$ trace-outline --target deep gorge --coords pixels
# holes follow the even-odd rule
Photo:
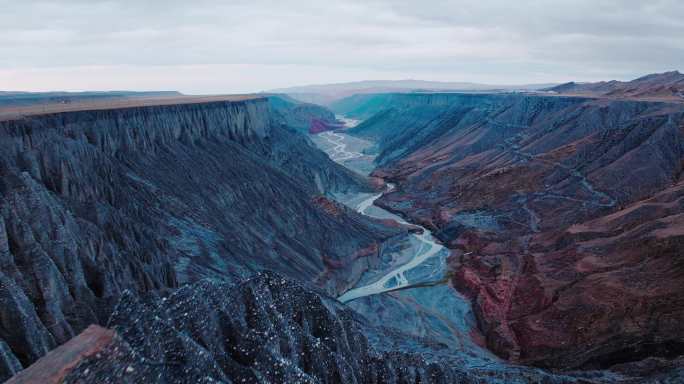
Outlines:
[[[113,382],[436,383],[585,383],[674,381],[681,373],[681,286],[680,180],[684,150],[684,109],[681,104],[513,94],[385,94],[352,96],[326,108],[272,95],[241,100],[54,113],[0,121],[0,303],[0,379],[7,379],[63,343],[66,349],[89,343],[88,334],[108,340],[64,374],[63,382],[88,382],[106,376]],[[427,277],[442,284],[365,297],[345,305],[334,299],[402,264],[416,250],[411,222],[429,228],[446,249],[428,262],[443,264],[438,276],[416,267],[409,279]],[[314,145],[314,133],[338,129],[349,142],[363,138],[362,157],[335,162]],[[360,198],[385,192],[385,183],[397,184],[374,204],[407,220],[406,224],[386,213],[376,218],[355,211]],[[345,130],[332,112],[363,121]],[[374,168],[371,179],[344,166]],[[453,304],[462,294],[467,306]]]

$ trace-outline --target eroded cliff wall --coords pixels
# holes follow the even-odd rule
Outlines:
[[[670,358],[684,353],[683,304],[678,293],[684,290],[681,258],[682,232],[680,195],[684,154],[684,104],[553,96],[497,94],[487,95],[441,94],[437,95],[384,95],[353,108],[357,111],[374,110],[376,114],[350,132],[379,140],[378,169],[374,174],[399,185],[396,191],[381,198],[378,204],[435,230],[435,235],[453,250],[451,269],[453,284],[472,298],[480,326],[491,349],[508,359],[555,368],[602,368],[651,357]]]
[[[370,190],[366,182],[331,161],[305,138],[275,119],[266,99],[245,100],[58,113],[0,122],[0,371],[4,379],[17,370],[19,361],[24,367],[84,329],[88,324],[104,322],[123,291],[156,293],[208,276],[229,281],[262,269],[272,269],[299,280],[312,282],[334,294],[345,287],[377,256],[378,243],[402,232],[368,220],[342,207],[331,211],[323,196],[328,192]],[[356,251],[365,248],[376,250],[359,255]]]

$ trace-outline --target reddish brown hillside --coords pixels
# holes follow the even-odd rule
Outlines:
[[[684,75],[678,71],[672,71],[663,73],[644,76],[628,82],[614,81],[591,83],[566,83],[552,88],[549,90],[562,94],[612,97],[625,98],[632,98],[652,100],[684,101]]]

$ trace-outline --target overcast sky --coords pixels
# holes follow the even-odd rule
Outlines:
[[[193,93],[228,93],[251,92],[286,86],[377,79],[413,79],[479,82],[493,84],[516,84],[578,80],[628,79],[649,73],[684,68],[684,0],[481,0],[363,1],[171,0],[64,0],[58,1],[0,0],[0,90],[95,90],[110,89],[155,90],[170,89]]]

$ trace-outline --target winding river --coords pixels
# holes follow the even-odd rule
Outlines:
[[[407,272],[417,267],[430,258],[434,256],[444,248],[442,245],[438,244],[430,231],[421,226],[423,233],[413,235],[418,241],[420,245],[412,259],[390,271],[373,283],[352,289],[346,292],[337,299],[344,303],[361,297],[373,295],[408,287],[410,283],[406,275]],[[383,193],[373,196],[361,202],[355,209],[360,213],[371,216],[366,211],[373,205],[374,201],[381,197]],[[386,193],[391,192],[395,186],[389,183]],[[409,225],[405,220],[398,218],[394,219],[402,224]]]
[[[372,282],[352,289],[340,296],[338,300],[345,303],[358,298],[382,293],[408,287],[419,282],[412,281],[406,276],[408,272],[418,267],[426,261],[439,253],[445,248],[438,243],[427,228],[421,227],[422,233],[413,235],[418,245],[413,251],[411,259],[393,268]],[[331,159],[345,165],[348,160],[357,159],[364,156],[361,152],[349,150],[347,142],[349,136],[329,131],[318,135],[327,141],[328,145],[325,149]],[[356,211],[367,216],[379,218],[385,218],[390,217],[402,224],[411,225],[400,217],[374,206],[374,202],[384,194],[392,192],[396,186],[388,184],[385,192],[369,196],[355,206]],[[357,121],[349,119],[341,119],[349,127],[356,125]],[[370,210],[372,206],[375,214]]]
[[[422,227],[422,233],[401,237],[395,245],[394,239],[385,243],[377,260],[370,264],[357,283],[337,298],[362,316],[371,324],[379,327],[395,329],[407,335],[402,341],[400,348],[411,351],[420,351],[427,360],[447,361],[462,368],[481,371],[492,377],[492,383],[529,382],[525,377],[545,377],[546,373],[536,368],[516,366],[500,359],[482,346],[485,341],[478,328],[470,302],[449,284],[447,261],[450,252],[436,240],[427,228]],[[313,138],[314,142],[335,161],[353,171],[367,175],[374,169],[374,143],[346,134],[343,128],[334,132],[325,132]],[[384,192],[372,194],[358,193],[334,196],[337,200],[354,209],[361,214],[382,219],[392,219],[404,225],[416,225],[375,205],[376,200],[396,189],[394,185],[388,183]],[[609,206],[616,203],[612,198],[595,189],[583,175],[574,173],[582,185],[591,194],[586,204]],[[539,230],[539,218],[524,199],[523,206],[530,216],[530,227],[534,233]],[[426,348],[414,338],[438,343],[439,348]],[[511,149],[521,156],[528,156],[511,143]],[[339,119],[355,125],[356,121]],[[571,379],[557,382],[576,382]]]
[[[422,227],[422,233],[411,235],[382,251],[378,263],[364,273],[356,285],[339,296],[338,300],[347,304],[374,324],[393,327],[419,337],[431,337],[450,346],[444,351],[462,351],[458,358],[462,366],[481,367],[496,364],[497,359],[476,344],[471,336],[477,330],[470,302],[448,284],[447,265],[448,250],[442,246],[427,228]],[[373,143],[347,134],[343,129],[333,132],[326,132],[312,136],[312,140],[335,161],[357,173],[368,175],[374,168]],[[393,192],[396,186],[389,184],[384,192],[375,194],[359,193],[335,196],[337,200],[365,215],[381,219],[392,219],[402,224],[418,226],[375,205],[375,201],[385,194]],[[355,126],[359,121],[337,117],[348,126]]]
[[[348,145],[344,142],[344,138],[343,136],[332,131],[328,131],[320,134],[320,135],[326,139],[332,146],[328,153],[331,159],[335,161],[341,161],[359,158],[363,156],[360,152],[353,152],[347,151],[346,146]]]

